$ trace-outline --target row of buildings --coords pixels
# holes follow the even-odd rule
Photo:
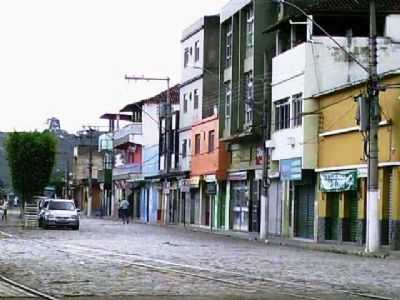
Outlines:
[[[216,15],[203,17],[183,31],[181,40],[182,52],[182,79],[180,83],[150,98],[136,101],[121,108],[119,113],[105,114],[100,118],[109,120],[109,132],[100,136],[99,147],[104,161],[98,172],[99,199],[97,204],[107,215],[116,215],[119,200],[126,198],[131,202],[131,216],[145,223],[178,224],[208,228],[212,230],[231,230],[253,233],[261,238],[275,236],[291,239],[303,239],[319,242],[355,243],[361,245],[365,242],[366,222],[367,155],[365,137],[360,131],[357,98],[366,93],[368,74],[358,64],[369,65],[369,32],[368,1],[290,1],[306,11],[307,17],[290,6],[272,1],[252,0],[232,0]],[[379,172],[381,244],[400,249],[400,113],[400,32],[400,6],[398,1],[385,0],[378,3],[378,72],[384,89],[380,94],[381,121],[379,131]],[[314,22],[323,27],[333,38],[326,36]]]

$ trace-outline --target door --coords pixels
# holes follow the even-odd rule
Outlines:
[[[358,223],[358,206],[357,191],[350,191],[345,193],[344,213],[343,226],[343,241],[355,242],[357,241]]]
[[[252,186],[251,213],[251,231],[254,232],[260,232],[260,185],[258,180],[252,180]]]
[[[248,193],[248,189],[246,181],[238,181],[233,183],[232,184],[232,193],[231,191],[232,199],[232,212],[233,218],[232,229],[240,231],[248,231],[249,227],[249,208]]]
[[[312,239],[314,236],[314,190],[313,185],[296,185],[295,188],[295,197],[294,206],[295,213],[294,218],[295,224],[295,236],[308,239]]]
[[[384,175],[385,179],[383,183],[384,195],[382,202],[382,211],[381,234],[381,241],[382,245],[388,245],[389,243],[390,225],[392,201],[393,199],[393,192],[392,188],[393,182],[392,169],[384,169]]]
[[[325,237],[326,235],[326,240],[339,240],[338,228],[339,224],[339,201],[340,193],[327,193],[327,210],[326,223],[325,228],[326,232]]]
[[[149,223],[150,221],[150,189],[147,188],[146,191],[146,222]]]
[[[195,224],[195,212],[196,198],[195,191],[193,190],[191,190],[190,195],[190,224]]]
[[[225,228],[225,216],[226,202],[225,204],[226,198],[226,186],[225,184],[221,184],[221,187],[220,192],[218,195],[219,198],[218,215],[219,222],[218,223],[219,228]]]
[[[268,209],[268,233],[271,235],[280,236],[281,234],[282,207],[282,182],[277,180],[273,180],[269,188]]]

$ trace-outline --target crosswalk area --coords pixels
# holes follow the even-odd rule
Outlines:
[[[35,297],[35,296],[31,294],[13,286],[5,282],[1,281],[0,282],[0,298],[17,297]]]

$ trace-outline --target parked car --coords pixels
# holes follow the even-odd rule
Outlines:
[[[39,213],[38,217],[39,227],[42,227],[44,219],[45,209],[47,206],[51,199],[47,198],[42,198],[38,203],[38,209]]]
[[[43,211],[43,217],[41,223],[41,227],[45,228],[52,227],[70,227],[75,230],[79,230],[79,224],[80,226],[79,217],[79,209],[76,209],[75,205],[73,200],[65,199],[49,199],[48,203],[44,206]]]

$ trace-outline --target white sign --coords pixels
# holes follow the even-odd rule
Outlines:
[[[361,168],[357,169],[357,177],[360,178],[367,178],[368,176],[368,168],[364,167],[366,168]]]
[[[217,180],[216,175],[214,174],[212,175],[204,175],[204,181],[208,182],[209,183],[216,182]]]
[[[262,180],[263,178],[263,170],[255,170],[255,180]]]

